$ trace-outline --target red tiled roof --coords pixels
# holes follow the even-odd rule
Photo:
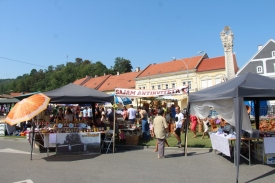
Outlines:
[[[200,63],[197,69],[197,72],[201,72],[214,70],[225,69],[225,56],[221,56],[219,57],[203,59]],[[238,71],[238,65],[237,67],[236,57],[234,53],[233,57],[235,73]]]
[[[179,60],[174,60],[172,61],[155,64],[152,64],[150,65],[146,68],[143,71],[137,78],[155,75],[168,73],[179,72],[177,71],[187,70],[186,65],[188,68],[188,70],[193,69],[195,69],[198,65],[203,57],[203,54],[202,56],[198,56],[194,57],[186,58]],[[185,65],[183,62],[183,61],[186,63]]]
[[[135,88],[135,81],[134,79],[143,71],[138,71],[140,72],[131,72],[118,75],[114,75],[109,77],[98,89],[100,91],[107,91],[114,90],[116,88]]]
[[[23,92],[25,93],[19,92],[21,93],[10,93],[11,96],[18,96],[26,94],[29,94],[31,92]]]
[[[82,82],[86,80],[89,76],[82,78],[77,80],[72,83],[74,84],[81,85]]]
[[[111,75],[107,75],[103,76],[100,76],[95,78],[91,78],[84,83],[82,84],[81,85],[86,87],[95,89],[99,90],[98,89]]]
[[[225,58],[224,56],[220,56],[220,57],[211,58],[203,59],[199,65],[197,69],[197,72],[201,72],[208,71],[212,70],[225,69]]]

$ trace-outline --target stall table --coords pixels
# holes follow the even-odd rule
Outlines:
[[[234,163],[236,166],[236,144],[233,145],[233,142],[236,141],[236,138],[227,138],[221,135],[217,135],[216,133],[210,133],[210,140],[211,138],[212,147],[215,151],[217,150],[226,155],[230,157],[232,156],[232,154],[230,150],[230,146],[234,148],[233,152],[235,153],[233,155],[234,159]],[[248,164],[251,165],[251,154],[250,156],[251,150],[251,141],[254,140],[259,140],[259,138],[241,138],[241,144],[244,144],[247,148],[248,146],[248,158],[246,157],[242,154],[239,155],[250,163]]]
[[[52,148],[56,148],[56,154],[83,154],[96,153],[100,153],[101,151],[101,134],[105,134],[106,132],[107,131],[95,132],[83,132],[75,133],[77,132],[69,133],[42,133],[38,131],[36,133],[35,131],[34,141],[38,145],[47,149],[47,156],[49,156],[49,148],[54,147]],[[32,132],[30,132],[30,139],[29,137],[30,141],[32,137]]]

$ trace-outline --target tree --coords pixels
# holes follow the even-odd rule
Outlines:
[[[116,72],[123,73],[132,72],[133,67],[132,66],[130,60],[125,59],[122,57],[117,57],[115,60],[115,64],[113,68],[113,71]]]
[[[76,65],[82,65],[80,64],[84,62],[83,61],[82,58],[76,58],[75,61]]]
[[[106,66],[99,61],[98,61],[94,64],[93,65],[93,73],[94,75],[98,75],[99,76],[104,74],[102,73],[105,73],[105,75],[108,70]]]
[[[36,69],[32,69],[30,73],[31,76],[35,75],[37,72],[37,70]]]

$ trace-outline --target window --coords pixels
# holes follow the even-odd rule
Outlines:
[[[183,86],[189,86],[189,89],[192,89],[192,82],[190,81],[184,81],[183,84]]]
[[[158,89],[161,89],[161,87],[162,86],[158,85]]]
[[[138,88],[141,89],[141,87]]]
[[[175,88],[175,83],[172,83],[172,88]]]
[[[201,87],[202,89],[212,86],[212,79],[208,79],[204,80],[201,80]]]
[[[272,57],[275,57],[275,51],[272,51]]]
[[[168,84],[165,84],[165,89],[168,89]]]
[[[153,85],[150,87],[153,89],[155,89],[155,86]]]
[[[144,89],[146,89],[145,85],[143,88]]]
[[[215,84],[217,84],[221,83],[221,78],[215,78]]]
[[[256,71],[257,69],[257,73],[262,73],[263,71],[262,70],[262,66],[257,66]]]
[[[192,88],[192,85],[191,81],[188,81],[189,90],[193,89]]]

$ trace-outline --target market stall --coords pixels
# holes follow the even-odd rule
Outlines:
[[[169,100],[172,99],[176,101],[182,99],[180,98],[185,98],[185,97],[187,93],[187,86],[182,86],[180,87],[163,90],[142,90],[134,89],[116,88],[115,91],[115,95],[118,96],[133,98],[140,98],[140,102],[142,98],[144,102],[142,106],[148,109],[151,108],[157,109],[159,107],[165,107],[166,109],[166,102],[160,100],[165,100],[165,97],[170,97]],[[140,133],[135,133],[135,135],[131,135],[130,131],[128,129],[128,133],[125,134],[126,138],[126,143],[130,145],[136,145],[140,136]],[[154,100],[158,97],[160,97],[160,99],[158,100]],[[146,101],[150,101],[149,103]],[[170,119],[170,114],[169,117]]]
[[[219,114],[231,125],[235,126],[236,132],[236,161],[237,165],[236,170],[236,182],[238,182],[239,172],[240,152],[241,138],[242,134],[242,130],[252,133],[252,129],[251,126],[246,109],[244,105],[244,100],[253,100],[255,104],[255,109],[259,109],[259,100],[275,100],[275,80],[267,77],[256,74],[248,73],[237,77],[214,86],[204,89],[194,93],[190,93],[189,98],[189,108],[188,113],[191,115],[195,115],[201,118],[208,116],[209,111],[209,107],[214,107]],[[259,110],[255,110],[255,115],[256,125],[259,129]]]
[[[70,122],[65,121],[61,122],[56,122],[56,140],[57,154],[79,153],[96,152],[100,152],[101,134],[102,130],[96,129],[92,129],[84,122],[86,121],[75,123],[77,122]],[[85,104],[90,103],[92,107],[93,117],[93,121],[96,122],[95,113],[95,103],[107,102],[114,103],[114,97],[102,92],[97,90],[74,84],[71,83],[60,88],[50,91],[43,93],[47,96],[51,98],[50,103],[63,104]]]

